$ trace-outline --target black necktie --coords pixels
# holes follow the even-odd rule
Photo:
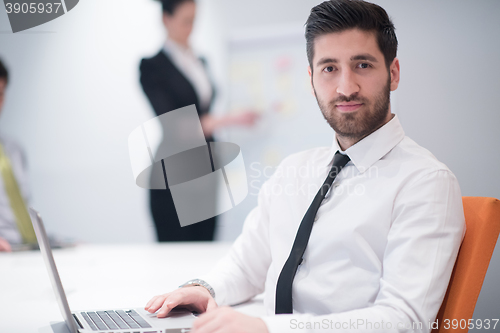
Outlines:
[[[275,314],[293,313],[292,294],[292,286],[294,277],[298,267],[302,260],[303,255],[306,249],[316,214],[325,196],[337,175],[345,165],[349,162],[350,158],[346,155],[342,155],[338,150],[335,155],[332,167],[324,183],[319,190],[303,218],[298,230],[291,252],[279,276],[276,289],[276,295]]]

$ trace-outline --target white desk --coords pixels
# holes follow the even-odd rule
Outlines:
[[[83,245],[73,248],[54,251],[54,256],[64,288],[72,311],[90,309],[133,308],[143,306],[152,296],[167,292],[178,287],[181,283],[205,273],[228,251],[230,244],[226,243],[168,243],[166,244],[120,245]],[[49,323],[63,321],[54,295],[43,260],[39,251],[12,253],[0,253],[0,333],[34,333],[45,330]],[[236,308],[242,312],[254,315],[265,315],[261,297]]]

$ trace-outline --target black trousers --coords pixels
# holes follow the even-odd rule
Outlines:
[[[156,229],[157,235],[157,241],[162,242],[189,241],[212,241],[214,238],[214,234],[216,223],[216,217],[211,218],[185,227],[181,227],[170,190],[150,190],[150,206],[152,215]]]

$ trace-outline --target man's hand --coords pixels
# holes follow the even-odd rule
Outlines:
[[[193,326],[192,333],[269,333],[269,332],[265,323],[261,318],[254,317],[243,314],[229,307],[217,307],[201,315],[194,321]]]
[[[10,245],[8,241],[0,237],[0,252],[11,252],[12,250]]]
[[[217,307],[216,303],[206,288],[199,286],[190,286],[177,289],[172,292],[153,297],[145,306],[145,310],[151,313],[158,311],[157,316],[159,318],[165,317],[171,310],[177,306],[201,313],[208,311]]]

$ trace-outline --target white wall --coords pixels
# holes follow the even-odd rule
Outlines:
[[[138,65],[140,58],[155,53],[163,39],[159,4],[151,0],[84,0],[69,13],[54,21],[22,33],[11,34],[5,11],[0,10],[0,55],[10,68],[12,78],[0,123],[0,131],[18,140],[27,149],[33,190],[33,206],[41,211],[51,232],[89,242],[153,242],[154,235],[147,204],[147,191],[135,186],[128,160],[127,137],[131,130],[154,115],[138,84]],[[399,53],[402,77],[398,91],[396,109],[407,134],[421,145],[429,149],[457,175],[464,195],[500,197],[500,178],[497,173],[500,157],[498,153],[500,139],[498,103],[500,68],[497,63],[500,58],[500,2],[495,0],[470,1],[432,0],[394,1],[376,1],[382,5],[394,19],[400,44]],[[254,27],[277,27],[306,20],[310,9],[320,1],[258,0],[253,1],[229,0],[199,0],[199,16],[193,42],[196,48],[206,55],[219,88],[219,109],[224,109],[228,96],[223,93],[227,86],[227,38],[232,33]],[[476,311],[475,318],[494,318],[495,312],[491,305],[500,298],[498,288],[493,281],[500,276],[500,254],[497,248]],[[240,230],[242,221],[230,221],[230,229],[219,238],[230,237]],[[251,204],[247,204],[238,214],[244,215]]]
[[[17,34],[0,34],[0,55],[8,65],[12,79],[7,92],[6,103],[0,124],[1,132],[17,139],[26,149],[29,162],[33,193],[32,205],[42,212],[49,231],[57,235],[92,242],[137,242],[152,241],[154,237],[147,206],[146,191],[135,186],[128,157],[127,138],[132,129],[153,116],[138,84],[138,62],[142,56],[152,54],[159,46],[163,38],[160,20],[159,4],[152,1],[136,1],[135,5],[123,6],[123,1],[82,1],[71,12],[45,25]],[[9,30],[6,11],[0,10],[1,30]]]

